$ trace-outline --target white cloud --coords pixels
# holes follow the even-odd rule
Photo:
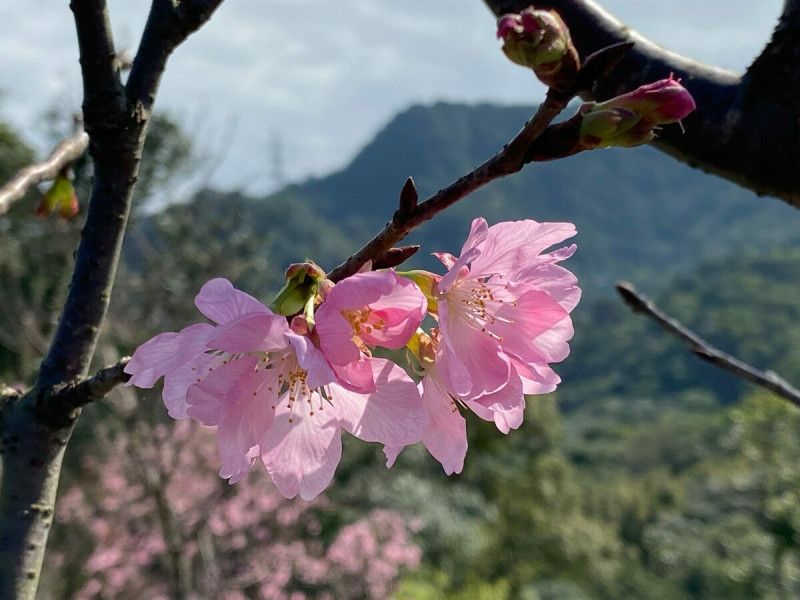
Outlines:
[[[236,134],[215,177],[217,184],[262,189],[269,184],[266,166],[272,132],[279,132],[284,142],[287,173],[293,179],[323,174],[344,165],[394,113],[417,101],[453,100],[533,103],[544,91],[526,72],[503,59],[494,37],[492,17],[479,0],[407,0],[392,4],[375,0],[227,0],[209,24],[176,51],[164,78],[157,108],[171,112],[193,131],[200,129],[201,142],[214,154],[229,121],[236,120]],[[0,88],[5,92],[2,109],[7,118],[33,132],[38,116],[55,102],[71,111],[80,106],[80,80],[73,20],[64,0],[40,0],[34,3],[5,3],[0,12],[5,31],[0,42]],[[684,54],[737,70],[743,70],[766,40],[780,8],[781,0],[769,0],[756,4],[742,0],[675,0],[653,3],[636,0],[606,0],[605,8],[649,37]],[[132,45],[138,38],[150,4],[144,0],[109,0],[117,45]]]

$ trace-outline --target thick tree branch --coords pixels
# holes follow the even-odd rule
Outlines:
[[[23,198],[29,189],[42,181],[54,179],[59,172],[73,163],[81,156],[88,146],[89,136],[82,130],[71,137],[59,143],[48,157],[40,163],[28,166],[18,172],[19,173],[0,189],[0,215],[6,213],[15,202]]]
[[[82,379],[86,374],[108,306],[150,113],[169,53],[208,18],[221,1],[185,0],[179,3],[168,0],[155,0],[126,89],[122,86],[105,0],[73,0],[71,4],[77,29],[84,89],[83,111],[85,127],[90,139],[89,150],[94,162],[93,186],[69,291],[59,324],[33,389],[22,397],[9,399],[0,405],[0,429],[5,437],[17,440],[4,455],[0,506],[0,600],[34,598],[51,521],[63,453],[81,406],[115,380],[114,373],[70,387],[69,382]]]
[[[717,349],[678,321],[660,310],[649,298],[637,292],[633,285],[627,282],[618,282],[615,287],[623,300],[633,311],[644,315],[656,322],[666,331],[683,342],[693,354],[719,368],[727,371],[740,378],[765,388],[782,397],[800,408],[800,391],[772,371],[761,371],[738,359]]]
[[[154,0],[137,55],[126,88],[122,87],[105,4],[103,0],[73,0],[84,81],[84,115],[91,142],[90,151],[95,163],[94,183],[82,240],[76,256],[76,264],[65,308],[49,352],[43,363],[37,384],[43,388],[84,375],[94,350],[99,329],[107,308],[146,131],[147,122],[167,59],[172,50],[208,18],[221,1],[185,1],[176,6],[171,0]]]
[[[629,41],[635,43],[634,49],[608,77],[598,83],[584,98],[604,100],[674,73],[697,100],[697,110],[685,120],[686,133],[665,129],[652,145],[693,166],[728,179],[759,194],[779,197],[795,207],[800,207],[800,126],[797,117],[800,112],[800,68],[797,57],[800,53],[800,3],[794,0],[787,1],[772,40],[743,77],[718,68],[702,64],[665,49],[648,40],[610,15],[592,0],[541,0],[534,2],[536,8],[555,9],[571,29],[573,40],[582,56],[614,43]],[[531,0],[483,0],[496,15],[520,10],[531,4]]]
[[[153,0],[148,18],[126,87],[129,98],[147,112],[151,110],[168,57],[177,46],[209,20],[216,9],[222,4],[223,0],[184,0],[178,3],[171,0]]]

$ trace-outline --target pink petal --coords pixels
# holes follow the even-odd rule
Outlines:
[[[400,277],[391,270],[366,273],[359,273],[343,280],[333,288],[315,314],[316,326],[321,348],[332,364],[344,365],[358,359],[361,353],[353,338],[356,334],[368,345],[396,349],[404,346],[421,322],[427,311],[427,299],[412,281]],[[356,332],[352,323],[343,316],[342,311],[370,309],[370,322],[363,325]],[[375,326],[380,320],[380,328]]]
[[[295,402],[295,410],[291,411],[287,406],[288,399],[285,394],[279,401],[273,424],[261,444],[262,458],[279,492],[286,498],[292,498],[299,494],[303,500],[312,500],[330,484],[341,456],[341,440],[339,424],[333,409],[315,410],[313,417],[309,414],[302,399]],[[323,401],[316,392],[312,397],[313,406],[317,407]]]
[[[481,217],[473,220],[469,234],[462,248],[460,256],[450,267],[448,272],[444,275],[438,283],[437,287],[440,293],[444,294],[450,289],[464,269],[470,265],[481,253],[481,249],[488,234],[488,223]]]
[[[396,275],[389,271],[374,271],[359,273],[347,278],[336,284],[326,297],[325,301],[331,309],[351,309],[363,307],[376,301],[381,297],[390,293],[395,285]],[[322,310],[323,305],[318,308]]]
[[[315,313],[315,331],[319,337],[320,347],[332,365],[345,365],[359,359],[362,352],[353,340],[354,334],[353,325],[342,314],[339,309],[325,301]]]
[[[209,281],[203,286],[195,299],[195,304],[202,314],[218,324],[224,324],[236,318],[249,313],[269,312],[268,308],[251,296],[234,288],[229,280],[222,278],[217,278]]]
[[[373,372],[369,359],[365,357],[360,357],[357,361],[341,366],[334,365],[333,369],[336,375],[336,380],[339,385],[350,391],[362,394],[368,394],[374,392],[376,389]]]
[[[439,281],[435,287],[439,294],[446,294],[459,278],[466,276],[470,273],[468,266],[480,255],[480,248],[471,248],[464,252],[457,260],[450,269]]]
[[[573,236],[577,233],[573,223],[540,223],[530,220],[511,222],[502,222],[490,227],[479,258],[474,261],[471,267],[471,276],[486,276],[499,273],[508,275],[519,270],[521,266],[531,264],[543,250]]]
[[[523,420],[524,414],[524,405],[508,412],[504,412],[499,410],[491,410],[474,402],[468,401],[466,403],[471,410],[479,417],[487,421],[494,422],[499,431],[507,435],[511,429],[518,429]]]
[[[496,411],[509,412],[525,406],[522,381],[516,371],[512,368],[509,379],[507,384],[499,390],[473,399],[472,403],[483,406],[492,411]]]
[[[399,446],[395,447],[389,446],[384,446],[383,451],[386,458],[386,467],[391,468],[395,462],[400,453],[405,446]]]
[[[487,333],[474,328],[457,312],[451,313],[448,302],[439,302],[440,329],[442,338],[436,358],[439,373],[448,390],[461,397],[470,398],[495,391],[503,387],[508,381],[510,370],[509,360],[503,353],[497,342]]]
[[[138,347],[123,371],[132,376],[126,385],[134,385],[141,388],[151,388],[159,378],[188,362],[196,356],[205,352],[207,339],[214,328],[211,324],[199,323],[185,328],[180,332],[169,332],[160,334]]]
[[[228,396],[233,392],[238,392],[242,382],[254,371],[258,363],[258,358],[254,356],[246,356],[229,362],[220,366],[208,373],[202,381],[191,386],[187,392],[188,415],[194,419],[205,425],[217,425],[221,422],[227,403]]]
[[[505,303],[494,314],[498,318],[491,326],[491,331],[502,339],[501,345],[504,352],[517,356],[524,362],[533,362],[541,359],[545,350],[563,350],[559,344],[565,346],[567,341],[572,337],[571,321],[566,310],[545,292],[535,289],[528,284],[520,284],[510,283],[506,288],[508,295]],[[537,339],[557,326],[557,336],[542,337],[542,346]],[[502,292],[497,292],[495,296],[501,296]]]
[[[449,253],[444,252],[440,253],[438,252],[430,253],[441,262],[446,268],[451,269],[457,260],[455,256]]]
[[[251,469],[260,452],[260,443],[273,423],[275,412],[273,406],[276,401],[275,385],[278,379],[270,373],[273,369],[256,372],[250,372],[248,376],[239,382],[239,387],[226,398],[226,402],[219,425],[218,434],[218,448],[222,466],[219,473],[221,477],[229,479],[231,484],[236,483]]]
[[[571,340],[574,334],[574,330],[571,318],[566,318],[539,336],[534,340],[534,344],[540,351],[546,362],[559,362],[565,359],[569,355],[570,349],[568,342]]]
[[[466,432],[466,422],[457,409],[453,400],[443,387],[435,371],[429,371],[423,379],[420,385],[422,392],[422,402],[429,419],[429,423],[423,433],[422,438],[423,443],[434,458],[441,463],[444,470],[447,475],[461,472],[468,446]]]
[[[469,234],[462,247],[460,255],[462,256],[472,249],[476,248],[486,240],[490,229],[486,220],[482,217],[477,217],[472,221]]]
[[[574,254],[577,249],[577,244],[570,244],[572,245],[560,248],[549,253],[541,255],[540,259],[544,262],[560,262],[569,258]]]
[[[201,382],[191,386],[187,396],[189,416],[206,425],[218,425],[218,450],[222,465],[219,476],[229,479],[231,484],[236,483],[250,470],[260,453],[259,443],[267,433],[273,421],[278,392],[277,369],[256,369],[260,360],[255,356],[245,356],[222,365],[215,369]]]
[[[535,288],[546,292],[568,312],[572,311],[579,301],[581,296],[581,290],[577,286],[577,279],[570,271],[552,263],[541,263],[522,270],[513,276],[513,280],[531,285]]]
[[[209,369],[212,369],[222,361],[221,357],[209,354],[199,354],[191,361],[173,370],[165,375],[162,398],[170,416],[175,419],[184,419],[189,417],[188,412],[187,393],[190,386],[200,381],[210,373]]]
[[[269,352],[285,350],[288,346],[288,342],[285,336],[291,331],[284,317],[268,313],[248,314],[236,318],[217,328],[215,332],[208,341],[208,348],[223,350],[232,353],[239,353],[255,351]]]
[[[369,305],[373,318],[382,320],[383,325],[381,329],[372,328],[371,332],[363,331],[361,335],[363,341],[370,346],[380,346],[392,349],[402,348],[409,340],[421,323],[427,313],[427,300],[416,284],[409,280],[398,276],[393,272],[386,272],[392,279],[394,284],[390,292]]]
[[[512,359],[515,369],[519,375],[523,385],[523,391],[525,395],[533,395],[549,393],[555,390],[557,386],[561,381],[560,377],[545,363],[527,364],[523,364]]]
[[[402,368],[387,360],[374,358],[368,361],[374,375],[376,391],[368,395],[355,393],[334,384],[331,385],[332,401],[342,428],[363,441],[378,442],[398,451],[404,446],[420,441],[427,420],[416,385]]]

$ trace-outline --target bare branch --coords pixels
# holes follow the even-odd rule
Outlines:
[[[609,14],[592,0],[537,0],[536,8],[557,10],[570,29],[573,41],[582,57],[603,47],[620,42],[635,42],[634,49],[611,74],[582,96],[588,100],[604,100],[674,73],[694,96],[698,109],[685,120],[686,133],[665,129],[653,143],[655,147],[692,166],[728,179],[761,195],[775,196],[796,207],[800,207],[800,131],[800,77],[796,57],[800,50],[800,2],[787,1],[771,42],[743,77],[722,69],[700,63],[663,48],[642,36]],[[483,0],[494,13],[517,12],[531,4],[531,0]]]
[[[124,357],[117,364],[100,370],[92,377],[61,388],[49,395],[48,402],[55,402],[66,411],[71,411],[104,398],[117,386],[130,380],[130,375],[123,371],[131,357]]]
[[[66,304],[49,352],[42,364],[37,385],[44,388],[84,376],[94,350],[100,326],[107,310],[146,132],[147,121],[168,56],[175,47],[207,20],[222,0],[186,0],[178,4],[168,0],[154,0],[137,55],[125,89],[121,85],[118,72],[119,64],[112,39],[105,0],[73,0],[72,4],[78,35],[84,84],[83,110],[95,167],[93,187],[83,236],[76,257],[76,264]]]
[[[693,354],[719,368],[732,373],[740,378],[765,388],[782,397],[800,408],[800,391],[773,371],[761,371],[746,363],[717,349],[678,321],[660,310],[649,298],[637,292],[634,286],[627,282],[618,282],[615,287],[623,300],[633,311],[644,315],[656,322],[666,331],[683,342]]]
[[[89,136],[82,130],[71,137],[60,142],[46,159],[40,163],[28,166],[19,171],[7,184],[0,189],[0,215],[5,214],[15,202],[23,198],[29,189],[42,181],[54,179],[59,172],[73,163],[81,156],[88,146]]]
[[[34,599],[51,522],[63,453],[79,410],[70,406],[81,405],[116,380],[113,373],[84,387],[74,386],[90,396],[82,399],[66,392],[67,401],[48,392],[82,378],[88,369],[107,310],[129,212],[150,112],[169,53],[209,17],[222,0],[155,0],[126,88],[122,86],[105,0],[72,0],[84,87],[83,113],[94,169],[92,192],[66,303],[49,350],[41,366],[34,389],[17,400],[0,404],[0,425],[5,433],[17,440],[13,453],[4,455],[0,495],[0,598]]]
[[[535,115],[525,125],[512,141],[488,160],[457,180],[453,183],[417,205],[409,200],[408,182],[404,194],[401,194],[401,205],[385,228],[360,250],[332,271],[328,276],[332,281],[339,281],[355,273],[369,260],[376,260],[384,255],[415,228],[433,217],[441,211],[485,185],[494,180],[520,171],[525,163],[525,156],[530,146],[552,121],[566,106],[572,96],[555,93],[551,90]]]
[[[223,0],[184,0],[178,3],[171,0],[153,0],[148,18],[126,87],[130,99],[145,111],[151,110],[168,57],[177,46],[209,20],[216,9],[222,4]]]

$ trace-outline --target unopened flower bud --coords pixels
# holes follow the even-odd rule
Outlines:
[[[602,110],[612,108],[624,108],[632,111],[656,125],[679,122],[696,108],[695,101],[689,92],[681,85],[679,80],[670,75],[669,78],[645,85],[625,94],[616,97],[595,106],[595,110]]]
[[[397,275],[408,279],[415,283],[425,296],[428,303],[428,311],[433,313],[437,312],[437,302],[434,296],[433,289],[435,283],[440,277],[430,272],[422,270],[413,270],[411,271],[397,272]]]
[[[694,110],[696,105],[691,95],[679,82],[671,77],[642,86],[633,91],[598,104],[588,104],[581,108],[583,119],[580,126],[580,144],[585,149],[619,146],[629,147],[649,143],[655,136],[655,129],[660,125],[678,122]]]
[[[591,110],[584,115],[580,129],[580,144],[585,149],[591,149],[618,146],[628,147],[640,145],[651,141],[654,136],[652,125],[634,112],[623,108],[612,108],[603,110]]]
[[[315,263],[309,261],[304,263],[298,263],[290,265],[286,272],[286,283],[270,305],[270,309],[275,313],[286,316],[291,316],[304,311],[313,324],[313,308],[319,288],[319,283],[325,279],[325,272]]]
[[[425,368],[433,364],[435,357],[435,343],[432,337],[427,334],[419,327],[406,345],[410,352],[416,357],[420,364]]]
[[[60,216],[66,220],[70,219],[78,213],[79,208],[77,196],[71,180],[66,174],[59,174],[53,181],[52,185],[44,194],[34,211],[35,216],[46,217],[50,215],[54,210],[58,210]]]
[[[573,81],[580,67],[578,54],[572,42],[568,28],[556,12],[536,9],[532,6],[518,14],[508,14],[501,16],[498,22],[497,38],[504,40],[502,50],[511,61],[524,66],[532,68],[541,81],[551,87],[559,88],[569,86]]]

